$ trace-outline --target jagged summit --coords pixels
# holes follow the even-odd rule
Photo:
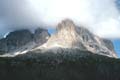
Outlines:
[[[114,49],[112,42],[109,40],[103,39],[93,34],[87,29],[83,27],[78,27],[73,21],[69,19],[65,19],[58,24],[56,28],[56,33],[51,36],[50,35],[46,29],[42,29],[40,28],[36,29],[34,33],[32,33],[28,30],[20,30],[12,32],[11,32],[4,38],[0,40],[0,54],[6,54],[4,53],[14,54],[29,53],[29,51],[33,51],[33,52],[39,49],[40,50],[39,53],[46,51],[52,50],[55,53],[62,52],[60,51],[70,50],[70,52],[73,53],[75,52],[73,50],[87,51],[91,52],[95,54],[106,55],[104,56],[115,57],[115,58],[117,57],[115,52]],[[72,49],[73,52],[71,52]]]
[[[74,27],[75,29],[75,25],[73,21],[69,19],[66,19],[64,20],[60,23],[57,25],[57,31],[59,31],[63,29],[68,29],[68,30],[72,29],[72,31]]]
[[[46,42],[48,39],[49,36],[50,38],[50,35],[46,29],[38,28],[36,29],[35,29],[34,33],[33,33],[27,29],[23,29],[14,31],[9,33],[5,38],[1,39],[0,40],[0,55],[2,54],[6,54],[6,53],[10,54],[14,54],[14,53],[16,54],[17,52],[17,54],[28,51],[35,47],[39,45],[39,46]]]
[[[100,54],[112,57],[117,57],[115,52],[114,51],[112,43],[110,40],[108,40],[100,38],[97,36],[91,33],[90,31],[83,27],[77,27],[77,25],[75,25],[73,21],[69,19],[66,19],[64,20],[58,24],[56,29],[57,31],[56,33],[52,35],[44,45],[40,46],[40,48],[57,48],[55,47],[60,48],[75,48],[79,49],[83,51],[90,51],[94,53]]]

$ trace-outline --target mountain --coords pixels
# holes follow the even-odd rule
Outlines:
[[[66,19],[64,20],[60,23],[58,25],[56,30],[58,31],[50,37],[47,42],[38,48],[39,50],[40,48],[47,49],[56,48],[57,46],[58,50],[60,48],[73,48],[71,49],[75,48],[80,49],[82,51],[89,51],[95,54],[105,55],[106,56],[113,57],[117,57],[116,53],[115,53],[113,45],[111,41],[106,39],[103,39],[91,33],[90,31],[83,27],[79,27],[76,25],[75,25],[73,21],[69,19]]]
[[[43,29],[39,28],[34,31],[34,33],[32,33],[28,30],[20,30],[12,32],[6,36],[6,38],[1,39],[0,42],[0,49],[1,53],[0,58],[0,80],[120,80],[120,75],[119,77],[120,71],[120,59],[117,58],[113,45],[111,41],[106,39],[103,39],[93,34],[88,30],[86,28],[75,25],[73,21],[68,19],[64,20],[58,24],[56,33],[50,36],[50,35],[46,29]],[[5,54],[7,51],[7,57]],[[14,56],[9,56],[11,55],[16,55]]]
[[[9,33],[6,37],[0,40],[0,53],[3,54],[7,53],[7,55],[16,55],[20,54],[27,53],[30,51],[34,51],[38,49],[43,50],[41,51],[51,50],[49,49],[54,50],[52,51],[56,53],[61,50],[57,50],[59,49],[63,49],[67,48],[72,49],[76,49],[76,48],[81,50],[82,51],[89,51],[95,54],[103,55],[106,56],[113,57],[117,58],[117,56],[114,50],[114,47],[111,41],[106,39],[103,39],[93,34],[87,29],[83,27],[78,27],[80,26],[75,25],[73,21],[69,19],[65,19],[58,24],[56,28],[56,33],[54,34],[50,37],[50,35],[46,29],[38,28],[32,33],[28,30],[27,29],[14,31]],[[57,49],[54,49],[55,48]]]
[[[33,32],[35,33],[33,33],[30,31],[26,29],[21,30],[17,30],[9,33],[5,38],[1,39],[0,40],[0,54],[6,54],[4,53],[13,54],[19,52],[18,54],[21,53],[26,50],[26,51],[29,50],[30,50],[35,47],[39,45],[41,45],[47,41],[47,40],[50,36],[50,35],[46,29],[38,28]]]

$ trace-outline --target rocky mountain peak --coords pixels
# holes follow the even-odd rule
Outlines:
[[[114,51],[112,43],[110,40],[103,39],[93,34],[87,29],[83,27],[79,27],[75,25],[73,21],[68,19],[66,19],[62,21],[57,25],[57,32],[51,36],[47,42],[43,45],[40,47],[45,48],[53,48],[57,47],[64,48],[73,48],[71,49],[75,48],[79,49],[83,51],[92,51],[90,52],[95,53],[107,56],[113,57],[117,57],[115,52]]]
[[[34,40],[35,42],[40,44],[41,45],[47,41],[50,36],[50,34],[49,34],[47,29],[37,28],[34,33]]]
[[[1,39],[0,42],[0,53],[10,53],[17,52],[17,54],[26,53],[30,51],[35,51],[33,50],[39,49],[45,51],[43,50],[47,50],[49,51],[51,49],[57,53],[63,49],[64,52],[64,49],[70,49],[74,50],[79,49],[81,51],[88,51],[93,53],[96,54],[112,57],[117,57],[115,52],[114,49],[113,45],[111,41],[106,39],[103,39],[93,34],[87,29],[85,27],[77,26],[73,21],[69,19],[66,19],[62,21],[57,25],[56,30],[57,32],[51,36],[50,35],[46,29],[37,28],[34,33],[32,33],[28,30],[21,30],[10,32],[11,33],[7,35],[6,38]]]
[[[75,29],[75,25],[73,21],[69,19],[66,19],[64,20],[60,23],[57,25],[57,31],[59,31],[63,29],[69,30],[72,29],[72,31],[74,27]]]
[[[57,47],[62,47],[66,48],[71,47],[75,47],[77,46],[73,46],[76,42],[77,38],[76,40],[77,36],[76,30],[75,27],[76,29],[74,22],[72,20],[66,19],[64,20],[60,23],[57,25],[56,30],[57,32],[50,37],[50,38],[44,46],[48,47],[46,48]]]
[[[50,35],[46,29],[38,28],[34,31],[34,32],[33,34],[30,30],[26,29],[18,30],[10,32],[5,38],[1,39],[0,40],[0,54],[10,53],[13,54],[14,52],[18,52],[17,51],[22,53],[22,51],[27,50],[29,50],[39,45],[39,46],[46,42],[48,39]]]

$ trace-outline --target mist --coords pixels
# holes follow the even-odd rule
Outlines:
[[[56,25],[62,20],[66,18],[72,19],[77,25],[86,27],[87,28],[97,35],[104,38],[111,38],[115,39],[116,38],[120,38],[120,14],[117,6],[116,5],[115,0],[0,0],[0,34],[3,35],[7,33],[8,32],[19,29],[35,29],[36,27],[51,28],[55,28]]]

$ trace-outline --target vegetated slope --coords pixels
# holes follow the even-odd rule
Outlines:
[[[104,56],[95,54],[91,54],[91,52],[87,51],[82,51],[75,49],[76,50],[68,49],[64,49],[66,50],[61,49],[57,54],[55,54],[51,51],[48,51],[43,53],[39,50],[27,53],[28,54],[19,55],[15,57],[8,57],[0,58],[0,80],[120,80],[120,75],[119,77],[120,71],[120,61],[119,59],[111,58]]]

